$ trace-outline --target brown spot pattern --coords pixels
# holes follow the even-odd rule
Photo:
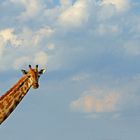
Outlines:
[[[32,85],[31,81],[30,83],[31,80],[26,75],[24,76],[9,90],[2,96],[0,98],[0,124],[9,116],[20,102],[26,94],[28,90],[29,90]]]

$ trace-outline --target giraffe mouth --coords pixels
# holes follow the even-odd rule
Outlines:
[[[40,86],[38,85],[40,84],[37,83],[33,84],[32,88],[33,87],[35,89],[36,89]]]

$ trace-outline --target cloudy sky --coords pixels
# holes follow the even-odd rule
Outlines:
[[[29,64],[35,65],[39,64],[40,68],[45,67],[47,70],[40,80],[40,88],[36,90],[31,89],[27,95],[11,116],[0,126],[0,137],[4,140],[47,140],[113,140],[140,140],[140,60],[140,0],[48,0],[0,0],[0,83],[1,95],[11,87],[22,75],[20,69],[24,68],[27,69]]]

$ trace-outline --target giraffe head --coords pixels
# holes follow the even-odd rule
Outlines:
[[[31,78],[32,84],[32,86],[35,90],[36,89],[40,86],[39,85],[38,81],[40,77],[45,71],[45,69],[40,69],[42,70],[38,71],[38,66],[37,64],[35,68],[30,67],[32,66],[30,64],[29,66],[29,70],[27,71],[23,69],[21,70],[24,75],[26,75]]]

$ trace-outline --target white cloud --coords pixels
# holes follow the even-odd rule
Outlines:
[[[10,28],[6,28],[8,29],[4,29],[0,31],[0,35],[1,41],[2,39],[5,44],[7,43],[11,43],[10,44],[16,47],[21,45],[21,41],[14,33],[14,29]]]
[[[25,10],[21,13],[20,18],[20,20],[27,20],[33,18],[37,16],[41,13],[44,8],[44,6],[41,2],[40,0],[12,0],[10,1],[16,4],[19,4],[23,6]]]
[[[104,35],[109,34],[107,35],[112,34],[117,34],[121,32],[121,30],[119,26],[117,25],[101,24],[99,24],[97,28],[96,30],[95,28],[95,33],[100,35]]]
[[[45,67],[46,66],[48,61],[48,57],[46,53],[42,51],[41,51],[35,54],[35,56],[34,63],[37,64],[38,64]]]
[[[119,101],[120,95],[118,93],[111,91],[105,91],[98,89],[91,89],[93,90],[86,91],[85,94],[78,99],[72,102],[71,105],[70,105],[73,110],[77,110],[82,111],[87,113],[91,113],[93,112],[97,113],[110,112],[116,111],[118,109],[118,105],[120,100]]]
[[[4,43],[1,37],[0,40],[0,58],[1,60],[4,54],[5,48],[5,47]]]
[[[60,0],[61,5],[66,5],[66,6],[71,4],[71,0]]]
[[[21,57],[16,59],[13,66],[15,69],[19,69],[21,67],[25,65],[28,65],[30,63],[31,59],[29,56],[23,56]]]
[[[23,56],[19,57],[15,59],[13,67],[16,69],[18,69],[25,65],[31,64],[35,64],[36,65],[37,64],[41,66],[46,67],[48,60],[48,58],[47,53],[46,53],[42,51],[36,53],[35,54]]]
[[[54,51],[55,47],[55,46],[52,42],[51,44],[46,41],[47,40],[51,37],[54,32],[55,31],[51,28],[47,26],[43,27],[42,27],[37,30],[33,30],[30,28],[26,28],[24,27],[20,32],[16,32],[13,28],[8,28],[1,30],[0,31],[0,58],[4,59],[2,60],[0,64],[1,65],[0,70],[4,70],[4,65],[7,65],[7,63],[9,67],[7,68],[12,69],[10,68],[18,69],[25,65],[32,64],[38,64],[42,66],[46,66],[48,61],[48,57],[46,53],[47,47],[48,49],[49,50]],[[41,46],[43,48],[40,50]]]
[[[26,66],[30,64],[35,64],[36,65],[37,64],[41,66],[46,66],[47,64],[47,54],[44,52],[39,52],[39,53],[32,55],[28,55],[24,56],[24,55],[20,57],[16,58],[14,58],[15,60],[14,59],[14,64],[13,65],[14,69],[18,69],[26,65]]]
[[[109,5],[102,5],[98,11],[97,9],[97,18],[99,22],[104,21],[102,20],[106,20],[110,18],[115,14],[115,10],[113,6]]]
[[[115,15],[119,15],[127,11],[128,11],[128,8],[129,10],[131,5],[130,0],[102,0],[102,2],[97,6],[99,6],[97,12],[96,10],[97,14],[97,20],[99,20],[99,22],[104,21],[102,20],[107,20],[114,16]]]
[[[0,30],[0,59],[4,60],[2,62],[1,60],[1,64],[2,68],[1,66],[0,69],[4,69],[4,66],[3,65],[5,60],[4,57],[5,59],[5,55],[7,51],[7,45],[11,45],[13,47],[19,47],[21,45],[22,41],[23,40],[19,39],[19,37],[14,33],[14,29],[10,28],[5,28],[7,29]],[[13,49],[11,48],[10,48],[8,49]]]
[[[80,81],[85,80],[89,78],[89,75],[86,73],[81,73],[77,75],[76,75],[71,78],[73,82],[74,81],[78,81],[76,82]]]
[[[77,27],[81,26],[85,23],[87,22],[89,16],[88,1],[84,0],[77,0],[75,3],[68,8],[67,8],[63,11],[62,12],[59,17],[59,21],[62,26],[71,27]]]
[[[36,31],[33,37],[33,42],[36,44],[34,45],[38,44],[39,44],[39,43],[42,39],[50,37],[54,32],[55,31],[51,28],[47,26],[47,27],[40,28],[37,32]]]
[[[118,12],[122,12],[127,10],[128,8],[129,10],[130,4],[129,0],[103,0],[102,3],[104,5],[111,5],[115,7]]]
[[[53,35],[54,31],[55,30],[48,26],[44,26],[46,27],[41,27],[41,28],[35,31],[31,30],[33,29],[27,28],[23,28],[22,33],[21,31],[20,35],[23,40],[22,45],[28,47],[36,47],[40,45],[44,38],[45,40],[47,39]]]
[[[47,45],[48,50],[54,50],[56,46],[54,45],[56,44],[50,43]]]
[[[140,76],[139,74],[135,74],[131,78],[130,74],[128,77],[124,76],[118,77],[109,75],[103,74],[103,75],[99,72],[101,74],[96,74],[92,76],[93,72],[90,76],[91,80],[88,79],[88,83],[95,83],[94,84],[93,88],[89,88],[75,100],[71,101],[70,106],[70,107],[72,111],[83,112],[85,113],[85,117],[94,119],[101,118],[121,119],[122,118],[121,114],[126,111],[135,109],[139,108],[140,104],[139,100],[140,100],[139,92]],[[79,81],[84,84],[82,85],[86,88],[90,85],[88,84],[86,86],[85,80],[83,81]],[[104,78],[102,77],[105,76]]]

